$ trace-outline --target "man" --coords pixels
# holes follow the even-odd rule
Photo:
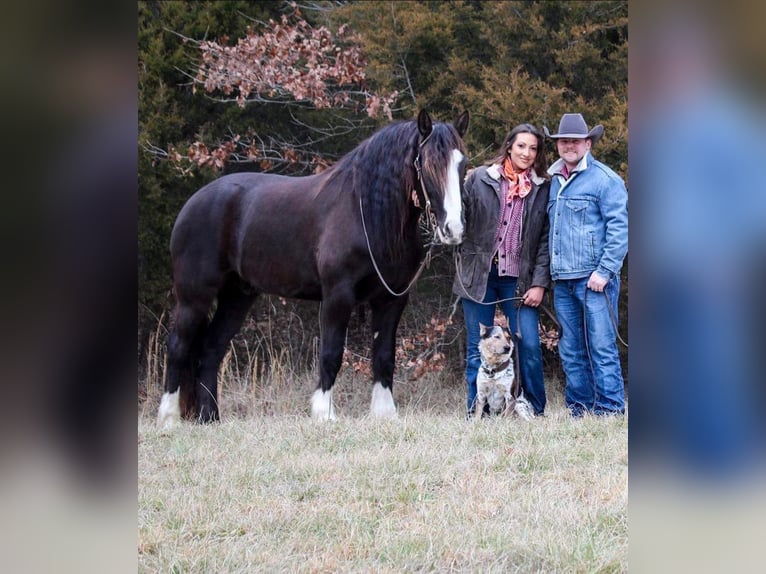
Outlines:
[[[628,246],[627,192],[623,180],[610,168],[593,158],[591,148],[603,134],[603,125],[598,125],[589,131],[583,116],[577,112],[562,115],[557,134],[551,134],[545,126],[545,134],[556,141],[559,158],[547,171],[552,177],[548,202],[550,263],[551,278],[554,282],[554,305],[562,330],[559,351],[566,379],[565,403],[573,416],[581,416],[586,412],[599,415],[625,413],[624,384],[616,341],[617,329],[617,302],[620,284],[619,275]]]

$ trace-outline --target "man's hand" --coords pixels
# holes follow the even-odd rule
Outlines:
[[[595,270],[591,275],[586,286],[590,289],[597,292],[603,292],[605,287],[608,283],[608,279],[603,277]]]

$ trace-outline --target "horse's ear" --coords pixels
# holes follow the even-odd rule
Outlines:
[[[430,116],[427,111],[424,109],[419,112],[418,119],[418,128],[420,133],[423,138],[427,137],[432,132],[433,126]]]
[[[470,117],[469,111],[465,110],[457,119],[453,124],[459,134],[462,139],[467,131],[469,123]]]

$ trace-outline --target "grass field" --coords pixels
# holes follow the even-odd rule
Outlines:
[[[394,387],[400,420],[382,422],[365,416],[370,385],[339,380],[335,397],[340,417],[335,423],[317,423],[307,416],[310,381],[297,386],[284,402],[252,392],[222,392],[223,423],[206,426],[186,424],[167,432],[157,428],[154,419],[155,402],[147,400],[138,420],[139,439],[138,548],[140,572],[627,572],[628,536],[627,509],[627,417],[569,419],[555,387],[550,390],[547,417],[529,422],[499,418],[470,423],[463,419],[464,389],[434,381]]]

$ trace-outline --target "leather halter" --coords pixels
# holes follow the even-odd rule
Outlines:
[[[433,133],[433,128],[430,133],[418,144],[418,151],[413,163],[417,174],[417,178],[425,200],[425,209],[427,225],[430,225],[431,231],[435,233],[436,227],[436,219],[431,208],[431,201],[423,179],[420,155],[421,150],[430,138]],[[416,207],[421,208],[420,203],[415,190],[413,190],[413,202]]]

